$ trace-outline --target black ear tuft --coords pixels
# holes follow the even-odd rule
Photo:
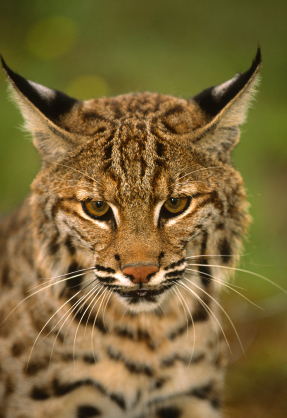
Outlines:
[[[2,56],[1,58],[2,66],[11,87],[12,96],[21,111],[25,121],[25,128],[32,133],[34,144],[45,161],[59,161],[74,153],[80,143],[78,136],[69,131],[70,122],[77,113],[77,108],[81,102],[64,94],[57,90],[53,90],[28,80],[13,72],[6,64]]]
[[[40,111],[45,116],[51,121],[56,122],[62,114],[68,113],[77,101],[76,99],[70,97],[59,91],[50,89],[30,81],[12,71],[7,65],[1,54],[1,61],[3,69],[14,88]]]
[[[216,87],[211,87],[203,91],[199,94],[194,97],[193,100],[198,103],[201,108],[206,114],[212,118],[216,116],[228,103],[232,101],[239,92],[246,86],[248,82],[259,69],[261,62],[261,54],[260,47],[258,47],[257,53],[255,58],[249,70],[243,73],[238,74],[232,79],[223,84]]]

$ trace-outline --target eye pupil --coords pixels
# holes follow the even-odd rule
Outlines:
[[[97,201],[96,203],[95,201],[96,207],[100,209],[103,205],[104,202],[102,201]]]
[[[178,199],[174,198],[171,198],[170,201],[172,205],[176,206]]]

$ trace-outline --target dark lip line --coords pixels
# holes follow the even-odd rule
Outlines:
[[[173,278],[171,282],[166,284],[157,289],[153,289],[141,288],[130,290],[126,290],[126,291],[122,289],[116,285],[111,285],[102,283],[104,287],[105,287],[114,292],[119,294],[120,296],[128,299],[131,298],[141,298],[145,299],[146,297],[157,296],[158,296],[168,290],[175,285],[177,281],[182,279],[183,278],[178,276],[174,278]]]
[[[162,288],[160,289],[153,290],[143,289],[133,290],[125,292],[126,291],[119,291],[120,296],[127,298],[132,298],[136,297],[143,298],[153,296],[157,296],[163,293],[166,289]]]

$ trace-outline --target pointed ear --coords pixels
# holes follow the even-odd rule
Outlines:
[[[251,100],[254,96],[256,86],[259,80],[258,74],[261,66],[261,53],[259,47],[256,56],[249,70],[243,73],[235,75],[232,79],[218,86],[209,88],[197,95],[192,99],[200,109],[203,114],[206,121],[205,125],[200,127],[195,133],[195,142],[200,141],[200,145],[210,153],[215,154],[217,158],[223,161],[229,161],[231,152],[238,142],[240,133],[239,126],[245,121],[248,108]]]
[[[64,119],[79,102],[58,91],[54,90],[48,88],[30,81],[15,73],[8,67],[1,56],[2,67],[10,84],[13,99],[15,100],[21,111],[25,120],[25,128],[32,132],[34,144],[44,160],[59,160],[72,151],[72,149],[76,146],[75,139],[71,133],[61,127]]]

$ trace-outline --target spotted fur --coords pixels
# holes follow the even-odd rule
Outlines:
[[[15,73],[1,60],[14,97],[24,116],[27,128],[32,132],[34,143],[42,158],[42,167],[32,185],[31,194],[13,214],[0,222],[0,284],[0,415],[4,418],[121,418],[218,418],[222,416],[224,370],[227,360],[226,346],[220,324],[219,292],[226,280],[226,271],[235,265],[249,221],[242,178],[230,163],[230,155],[239,138],[239,127],[243,122],[257,80],[261,62],[260,50],[250,69],[221,85],[211,88],[188,100],[152,93],[130,94],[81,102],[55,91],[26,80]],[[92,215],[87,209],[86,202],[107,202],[110,208],[102,218]],[[171,215],[165,203],[171,199],[175,202],[184,198],[185,206],[179,213]]]

